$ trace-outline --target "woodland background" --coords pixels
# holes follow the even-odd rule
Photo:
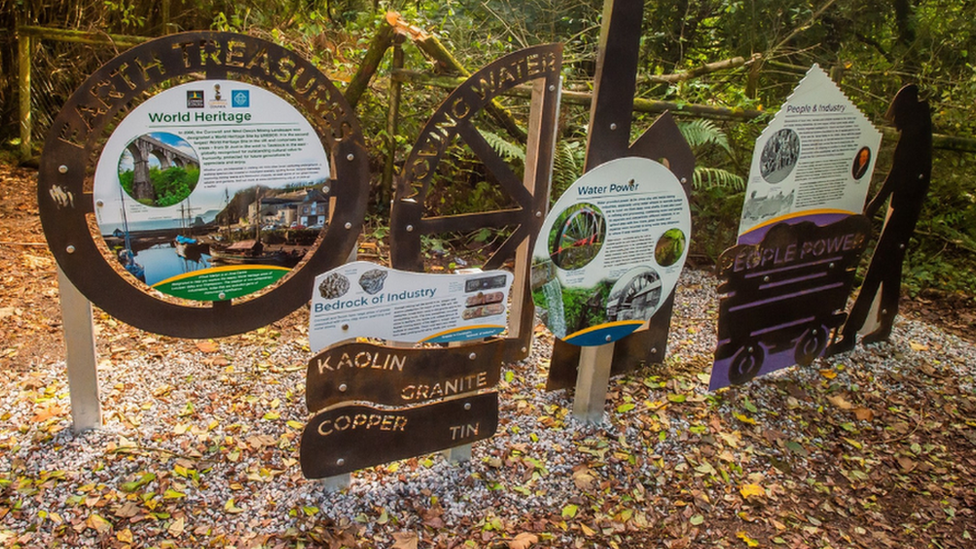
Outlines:
[[[692,206],[695,225],[691,259],[707,264],[733,242],[755,139],[812,63],[819,63],[877,126],[886,125],[883,116],[894,93],[905,83],[918,83],[931,104],[935,133],[958,138],[937,140],[930,193],[905,264],[905,288],[911,295],[935,293],[974,304],[976,293],[976,121],[976,4],[959,0],[662,0],[646,2],[638,79],[639,98],[724,107],[732,111],[703,118],[679,114],[680,125],[699,158]],[[603,0],[166,0],[0,0],[0,22],[13,32],[20,25],[44,26],[116,35],[155,36],[185,30],[214,29],[247,33],[283,44],[310,58],[342,87],[355,72],[388,10],[396,10],[408,21],[434,35],[466,68],[473,70],[510,51],[534,44],[557,41],[565,43],[564,90],[591,92]],[[397,136],[386,134],[391,54],[387,53],[357,109],[372,156],[374,195],[368,226],[374,238],[385,236],[389,190],[382,188],[381,172],[391,148],[396,162],[404,160],[416,135],[448,90],[408,83],[404,87]],[[34,141],[37,156],[50,121],[83,78],[123,49],[36,39],[32,45]],[[446,165],[427,206],[445,213],[473,211],[503,200],[472,155],[461,146]],[[17,112],[17,32],[0,35],[0,138],[5,162],[16,161],[19,130]],[[563,103],[553,198],[580,174],[585,153],[588,107]],[[497,235],[482,231],[428,239],[427,250],[490,248]],[[484,134],[500,152],[517,165],[522,154],[517,138],[487,119]],[[435,74],[440,68],[407,40],[405,68]],[[889,128],[873,181],[875,189],[886,173],[897,134]],[[657,114],[635,112],[634,136],[649,126]],[[508,98],[505,103],[523,122],[528,106],[524,99]],[[725,61],[726,68],[711,71],[708,64]]]

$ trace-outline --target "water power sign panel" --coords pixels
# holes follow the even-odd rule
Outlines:
[[[574,345],[593,346],[616,341],[637,329],[654,314],[674,288],[686,258],[691,230],[690,207],[684,191],[674,174],[660,163],[643,158],[627,157],[608,162],[585,174],[561,196],[547,217],[533,252],[532,279],[533,302],[540,308],[547,327],[559,338]]]

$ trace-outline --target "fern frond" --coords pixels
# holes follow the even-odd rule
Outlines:
[[[525,149],[518,144],[512,143],[495,133],[485,130],[478,129],[479,132],[493,150],[499,154],[505,161],[509,162],[516,160],[523,162],[525,161]]]
[[[731,153],[730,145],[724,132],[712,121],[704,119],[698,119],[688,122],[682,121],[678,123],[678,127],[690,147],[694,149],[710,144],[717,146],[726,151]]]
[[[743,191],[745,188],[745,179],[738,175],[720,168],[700,167],[696,167],[694,171],[693,181],[693,185],[695,189],[722,187],[728,188],[734,191]]]
[[[557,197],[574,182],[578,179],[581,174],[585,156],[585,149],[579,141],[559,141],[556,147],[553,165],[552,184],[553,197]]]

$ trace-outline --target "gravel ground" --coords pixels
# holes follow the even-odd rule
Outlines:
[[[494,438],[474,444],[472,460],[453,465],[437,453],[355,472],[349,487],[337,493],[301,476],[297,448],[304,421],[304,365],[311,355],[300,327],[307,312],[289,316],[290,330],[267,329],[200,344],[137,332],[102,315],[96,317],[102,352],[98,369],[105,428],[76,435],[71,432],[65,363],[40,360],[11,372],[0,392],[0,546],[48,547],[251,547],[521,547],[768,546],[884,546],[889,541],[954,540],[964,546],[975,532],[972,510],[976,410],[971,410],[976,352],[974,344],[917,321],[898,319],[890,343],[875,345],[804,368],[794,367],[738,388],[707,392],[717,304],[714,276],[699,270],[681,275],[667,361],[611,382],[604,423],[593,427],[571,419],[572,394],[544,392],[551,342],[543,329],[527,360],[504,367],[500,391],[500,426]],[[940,466],[957,479],[936,527],[927,516],[898,511],[843,502],[870,497],[875,475],[894,466],[893,476],[921,473],[927,463],[936,469],[918,482],[934,481]],[[956,414],[939,420],[948,442],[925,438],[940,410],[920,412],[933,389],[948,388]],[[932,457],[944,446],[946,456],[962,455],[953,468]],[[861,519],[855,512],[879,514]]]

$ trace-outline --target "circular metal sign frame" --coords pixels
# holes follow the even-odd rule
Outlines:
[[[368,196],[368,160],[359,123],[342,94],[323,73],[299,55],[273,43],[244,35],[218,32],[191,32],[166,36],[127,50],[101,67],[73,93],[53,123],[45,142],[39,170],[38,201],[44,234],[61,269],[87,299],[113,316],[140,329],[168,336],[191,338],[221,337],[251,330],[281,319],[309,301],[315,275],[343,264],[354,248],[364,220]],[[209,306],[184,305],[152,296],[144,284],[119,272],[100,251],[90,227],[94,207],[91,189],[84,188],[93,173],[100,145],[134,104],[174,82],[232,78],[236,77],[260,85],[300,106],[330,156],[331,177],[328,196],[335,199],[334,213],[319,243],[283,282],[260,295],[244,300],[213,301]]]

